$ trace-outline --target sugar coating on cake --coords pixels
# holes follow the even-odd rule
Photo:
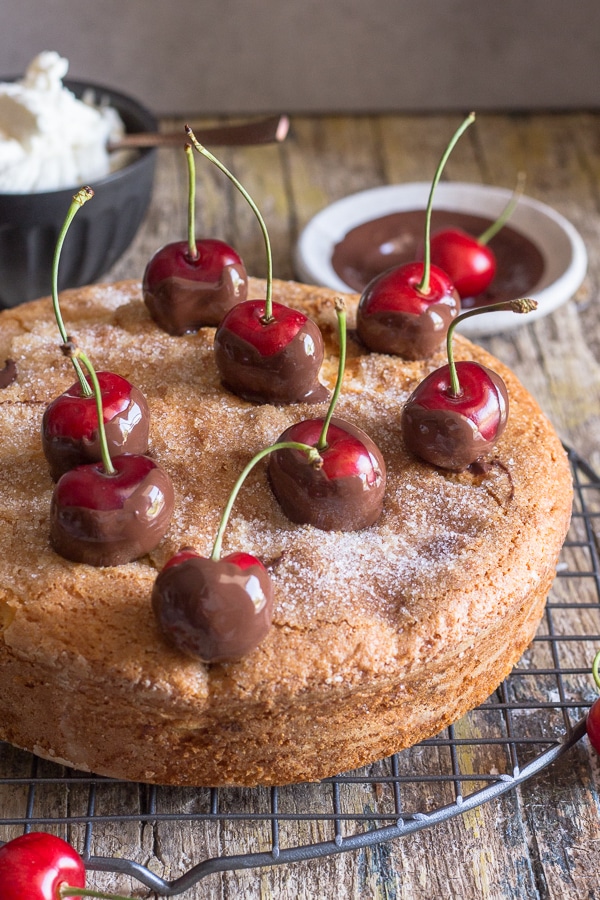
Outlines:
[[[377,524],[360,532],[326,532],[287,521],[273,497],[262,464],[253,469],[236,502],[223,542],[223,554],[239,549],[257,555],[268,566],[275,589],[274,624],[263,644],[241,661],[210,666],[184,656],[165,642],[154,620],[149,599],[156,574],[171,555],[186,544],[209,556],[223,507],[237,477],[250,458],[298,420],[325,413],[327,404],[259,405],[239,399],[221,386],[213,357],[214,328],[177,338],[160,331],[148,316],[137,281],[66,291],[61,298],[66,327],[100,370],[112,370],[133,382],[146,396],[151,410],[150,453],[171,474],[176,494],[175,513],[166,537],[150,555],[120,568],[99,569],[62,560],[49,546],[48,521],[52,484],[41,448],[40,424],[45,405],[74,381],[72,366],[59,352],[60,341],[48,298],[0,314],[0,359],[15,360],[18,379],[0,391],[0,658],[7,688],[0,697],[0,737],[44,756],[64,759],[83,769],[133,780],[181,784],[271,784],[317,779],[372,761],[439,731],[489,695],[510,670],[536,632],[569,520],[572,493],[569,467],[559,439],[533,399],[503,365],[460,336],[455,337],[455,358],[476,360],[498,371],[506,381],[510,400],[509,422],[485,472],[450,473],[419,462],[404,449],[400,433],[401,407],[419,381],[446,360],[441,353],[422,363],[366,352],[353,333],[357,297],[348,295],[349,346],[345,378],[336,414],[365,430],[384,454],[388,480],[383,513]],[[320,380],[333,388],[338,358],[333,291],[276,281],[273,298],[306,311],[322,329],[326,350]],[[249,297],[264,296],[264,283],[250,278]]]

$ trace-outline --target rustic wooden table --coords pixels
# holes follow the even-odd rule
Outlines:
[[[600,823],[600,766],[585,737],[555,764],[516,789],[472,811],[412,835],[371,848],[287,866],[212,874],[184,894],[186,900],[202,898],[415,898],[532,898],[598,898]],[[589,273],[577,296],[549,317],[483,341],[493,353],[512,367],[546,412],[562,438],[596,469],[600,470],[600,235],[600,114],[574,113],[534,115],[480,115],[446,166],[444,179],[513,187],[517,170],[527,171],[526,193],[547,203],[566,216],[582,234],[589,254]],[[344,195],[378,185],[429,180],[442,150],[460,120],[459,115],[293,118],[290,134],[284,145],[221,150],[219,154],[259,204],[270,231],[276,277],[294,279],[293,249],[301,229],[317,211]],[[160,150],[153,200],[145,225],[130,250],[108,275],[109,280],[141,276],[147,259],[162,243],[185,237],[187,173],[182,153]],[[252,212],[216,168],[198,159],[197,233],[221,237],[238,248],[251,274],[266,274],[264,246]],[[212,851],[182,827],[161,845],[123,825],[123,829],[107,828],[105,853],[127,856],[129,840],[139,841],[143,860],[168,879]],[[106,889],[127,891],[133,886],[126,878],[101,876],[97,881]],[[163,122],[164,128],[182,127],[183,120]],[[133,885],[137,897],[148,893]]]

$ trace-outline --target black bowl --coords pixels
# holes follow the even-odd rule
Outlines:
[[[94,191],[95,196],[78,211],[70,227],[61,252],[58,280],[59,290],[95,282],[118,260],[130,245],[143,220],[150,201],[156,160],[156,149],[140,150],[131,163],[90,185]],[[30,194],[0,194],[0,308],[7,308],[50,293],[52,264],[55,245],[73,196],[84,185],[74,185],[68,189]],[[134,99],[108,88],[85,82],[65,80],[64,84],[78,96],[91,90],[97,101],[105,100],[118,111],[128,132],[156,131],[158,126],[154,115]]]

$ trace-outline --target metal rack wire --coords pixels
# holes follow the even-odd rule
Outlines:
[[[266,789],[181,789],[129,784],[67,770],[0,743],[0,842],[28,830],[52,830],[67,837],[81,852],[90,871],[125,874],[164,897],[180,894],[209,874],[219,871],[278,865],[354,850],[406,835],[465,812],[519,785],[563,755],[585,732],[585,713],[595,696],[590,674],[592,659],[600,643],[600,479],[574,451],[569,452],[575,487],[574,514],[545,614],[532,646],[500,688],[482,705],[436,737],[364,769],[324,780],[318,784]],[[190,857],[188,868],[169,882],[140,862],[122,856],[129,829],[151,828],[156,840],[177,828],[216,850],[200,861]],[[121,852],[113,857],[95,855],[96,834],[116,828]],[[232,833],[236,839],[236,853],[230,851]]]

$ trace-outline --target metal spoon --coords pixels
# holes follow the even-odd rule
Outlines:
[[[289,131],[289,118],[284,115],[276,115],[265,118],[246,122],[193,130],[200,143],[227,146],[237,146],[263,144],[284,141]],[[181,131],[160,133],[149,132],[131,133],[126,134],[120,139],[109,144],[109,151],[127,148],[138,148],[180,146],[186,142],[186,136],[182,125]]]

